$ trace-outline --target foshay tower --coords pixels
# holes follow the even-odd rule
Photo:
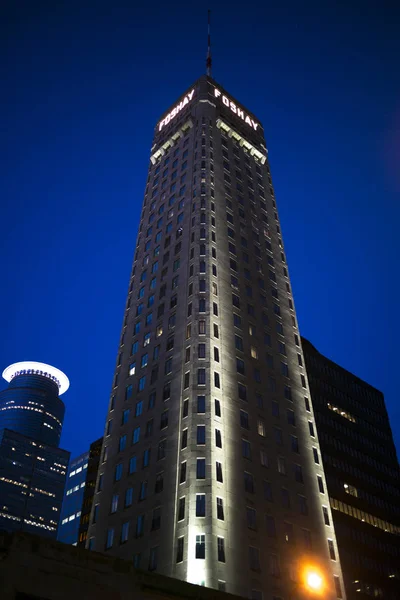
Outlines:
[[[156,124],[140,223],[107,419],[96,493],[88,537],[88,547],[133,560],[135,565],[181,579],[253,598],[309,598],[313,584],[322,585],[324,599],[344,598],[341,572],[288,271],[261,121],[207,74],[201,77],[172,104]]]

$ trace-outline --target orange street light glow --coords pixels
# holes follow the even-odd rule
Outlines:
[[[320,590],[322,586],[322,577],[316,573],[315,572],[311,572],[307,574],[307,584],[311,589],[316,590]]]
[[[308,566],[303,569],[303,577],[304,587],[310,591],[311,593],[319,595],[324,591],[324,578],[322,572],[317,568],[312,566]]]

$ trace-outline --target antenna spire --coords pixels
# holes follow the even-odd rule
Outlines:
[[[211,77],[211,67],[212,63],[211,52],[211,47],[210,26],[210,18],[211,12],[212,11],[208,10],[208,47],[206,63],[206,74]]]

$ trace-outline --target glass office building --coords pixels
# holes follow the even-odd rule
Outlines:
[[[63,423],[65,407],[59,396],[69,388],[69,382],[66,376],[58,369],[42,363],[24,362],[11,365],[3,372],[3,376],[10,384],[0,395],[0,528],[7,530],[20,530],[33,532],[56,538],[69,457],[69,453],[58,447]]]
[[[344,598],[341,570],[302,350],[263,127],[258,117],[208,75],[197,80],[165,111],[155,127],[142,210],[105,430],[98,480],[87,541],[87,547],[133,560],[135,565],[187,581],[252,598],[308,598],[315,588],[326,599]]]
[[[400,476],[397,456],[383,395],[380,391],[357,377],[322,354],[307,340],[303,338],[302,342],[320,442],[327,483],[327,487],[342,565],[345,585],[348,600],[358,600],[371,597],[389,600],[397,600],[400,596]]]
[[[86,481],[88,464],[89,452],[85,452],[76,458],[71,460],[68,471],[59,527],[57,539],[62,542],[73,545],[77,545],[79,533],[79,527]]]

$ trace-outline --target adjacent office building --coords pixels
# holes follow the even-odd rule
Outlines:
[[[80,519],[85,487],[88,464],[89,452],[85,452],[76,458],[71,460],[68,471],[59,527],[57,538],[60,541],[69,544],[76,545],[78,540]]]
[[[58,447],[60,439],[65,409],[64,404],[60,397],[69,387],[68,378],[60,371],[52,366],[41,363],[28,361],[13,364],[4,370],[3,377],[9,382],[9,386],[0,393],[0,529],[26,531],[52,537],[56,537],[69,458],[69,453]]]
[[[305,597],[317,589],[325,599],[344,598],[341,570],[287,265],[262,125],[260,119],[209,76],[203,76],[187,89],[163,114],[155,128],[139,229],[104,436],[100,467],[87,544],[89,548],[134,560],[135,565],[183,580],[257,599]]]
[[[90,514],[93,502],[96,481],[101,452],[103,437],[92,443],[89,450],[71,461],[68,472],[67,480],[62,508],[60,524],[57,539],[62,542],[73,545],[85,546]]]
[[[303,338],[302,343],[325,470],[329,497],[335,528],[348,600],[372,597],[388,600],[398,600],[400,596],[400,485],[398,461],[382,393],[324,356],[308,341]]]
[[[79,527],[78,538],[78,546],[85,547],[87,538],[87,534],[89,526],[90,514],[92,509],[95,493],[96,483],[101,454],[103,438],[100,438],[91,444],[89,452],[87,469],[86,470],[86,476]]]

